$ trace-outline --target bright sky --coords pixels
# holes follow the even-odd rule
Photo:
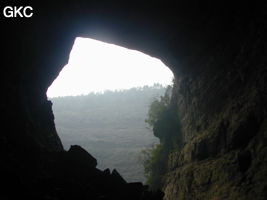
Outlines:
[[[102,92],[106,90],[125,89],[147,85],[152,85],[155,83],[160,83],[163,85],[171,84],[173,74],[168,67],[165,66],[160,60],[134,50],[131,50],[118,46],[87,38],[76,38],[74,45],[70,54],[69,62],[62,70],[57,78],[48,89],[47,94],[48,97],[66,96],[72,96],[91,93],[89,92]]]

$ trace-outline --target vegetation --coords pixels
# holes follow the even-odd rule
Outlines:
[[[154,126],[158,120],[159,121],[164,112],[167,110],[170,104],[171,92],[172,87],[170,86],[169,85],[166,89],[165,94],[164,96],[160,96],[160,98],[155,98],[153,102],[150,105],[148,113],[148,117],[146,118],[145,122],[149,124],[150,127],[154,127]]]
[[[165,159],[163,151],[163,145],[161,144],[154,144],[147,148],[141,151],[141,159],[143,162],[144,170],[146,181],[145,183],[149,185],[152,190],[161,188],[162,181],[161,181],[163,177],[161,176],[165,173],[165,169],[164,162],[165,164]]]
[[[181,140],[181,135],[179,126],[179,122],[174,105],[171,104],[171,95],[172,87],[168,86],[164,95],[154,100],[150,105],[146,120],[145,121],[153,130],[154,135],[160,139],[160,144],[152,145],[151,147],[147,148],[142,151],[141,159],[143,164],[146,180],[146,184],[149,185],[151,190],[162,189],[164,176],[167,170],[167,162],[169,153],[177,146]]]
[[[164,94],[166,87],[156,84],[150,87],[146,86],[139,88],[133,88],[128,90],[116,91],[107,91],[102,94],[96,93],[92,93],[87,95],[75,96],[52,98],[53,106],[53,110],[55,117],[56,127],[66,150],[71,145],[76,144],[80,145],[93,155],[98,161],[98,168],[102,169],[109,168],[116,168],[123,177],[128,181],[144,181],[145,179],[143,167],[139,160],[141,150],[150,146],[154,143],[158,143],[158,139],[153,136],[152,130],[148,128],[145,122],[146,114],[153,99],[157,99]]]

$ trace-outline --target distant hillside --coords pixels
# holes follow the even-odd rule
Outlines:
[[[164,94],[166,88],[158,84],[151,87],[146,86],[141,88],[133,88],[128,90],[118,91],[107,91],[102,94],[96,94],[92,93],[85,96],[75,96],[52,98],[53,108],[57,130],[65,148],[68,149],[70,145],[76,144],[80,145],[93,155],[98,161],[98,168],[102,169],[109,168],[111,169],[116,168],[123,176],[128,181],[144,181],[144,176],[143,167],[139,160],[140,150],[154,143],[158,143],[158,139],[153,136],[152,130],[148,129],[145,120],[149,106],[153,99]]]

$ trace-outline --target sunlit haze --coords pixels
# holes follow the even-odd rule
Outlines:
[[[159,83],[163,85],[167,85],[171,83],[173,76],[172,72],[158,59],[149,56],[140,52],[134,50],[130,50],[122,47],[86,38],[76,38],[74,45],[70,54],[69,62],[62,70],[57,78],[49,88],[47,92],[47,97],[70,96],[85,94],[92,92],[102,92],[106,90],[115,90],[128,89],[134,87],[138,87],[146,85],[152,85],[155,83]]]

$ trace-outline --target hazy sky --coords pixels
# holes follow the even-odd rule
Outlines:
[[[74,95],[87,94],[91,92],[101,92],[106,90],[125,89],[147,85],[152,85],[155,83],[159,83],[166,85],[171,83],[173,75],[169,68],[167,68],[160,60],[137,51],[131,50],[118,46],[86,38],[76,38],[74,45],[70,54],[69,62],[62,70],[57,78],[49,88],[47,92],[48,97],[52,97]]]

